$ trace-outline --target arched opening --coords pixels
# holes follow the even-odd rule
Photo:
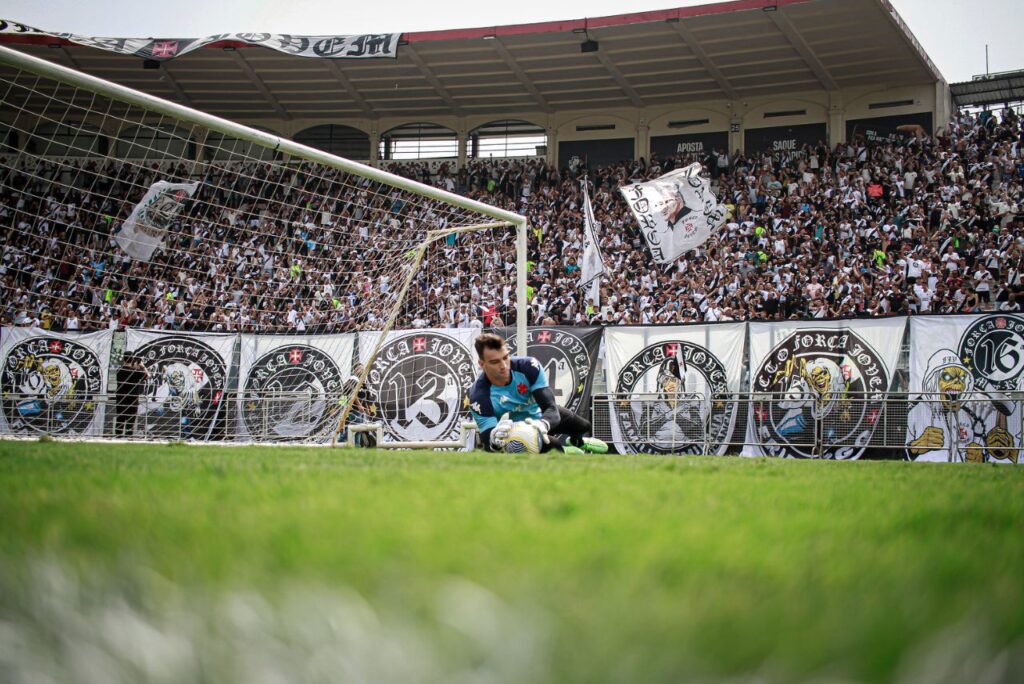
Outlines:
[[[423,122],[406,124],[390,129],[381,136],[379,155],[380,160],[402,160],[458,158],[458,138],[455,130],[436,124]]]
[[[123,159],[195,159],[195,143],[188,128],[169,125],[159,126],[138,126],[128,130],[119,135],[116,144],[116,156]]]
[[[77,122],[65,122],[61,123],[44,123],[38,126],[28,139],[28,151],[39,156],[62,157],[87,157],[108,154],[108,141],[97,126]]]
[[[361,130],[348,126],[336,124],[323,124],[304,129],[295,135],[294,140],[299,143],[333,154],[349,159],[366,160],[370,158],[370,143],[369,136]]]
[[[542,127],[527,121],[510,119],[489,122],[478,127],[470,133],[467,155],[471,158],[516,157],[530,157],[547,155],[547,131]]]

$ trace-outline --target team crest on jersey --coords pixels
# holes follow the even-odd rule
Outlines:
[[[1020,378],[1024,376],[1024,318],[999,314],[982,317],[967,328],[960,340],[958,355],[974,376],[974,389],[983,390],[1014,391],[1020,389]]]
[[[281,347],[265,354],[256,360],[249,371],[244,388],[243,419],[250,435],[273,439],[295,439],[325,433],[334,428],[338,414],[334,409],[338,404],[343,385],[341,371],[331,357],[318,348],[306,345],[295,344]]]
[[[463,411],[465,390],[475,379],[476,367],[466,348],[457,340],[442,334],[424,331],[397,337],[383,346],[378,353],[368,373],[366,385],[369,398],[384,421],[385,432],[395,441],[439,441],[453,439],[457,436],[462,418],[469,418]]]
[[[10,428],[14,433],[39,433],[77,435],[88,431],[96,415],[96,398],[101,392],[103,381],[100,361],[93,351],[77,342],[49,337],[36,337],[22,341],[11,348],[4,360],[2,376],[4,414]]]
[[[145,344],[135,351],[149,374],[142,402],[140,421],[147,436],[168,439],[205,439],[211,436],[214,420],[221,414],[227,375],[227,369],[219,354],[209,346],[193,338],[170,335]]]
[[[623,366],[617,378],[618,395],[632,395],[616,403],[613,408],[622,439],[619,448],[629,453],[666,453],[686,454],[717,453],[729,437],[735,424],[737,403],[720,399],[728,393],[726,368],[723,363],[706,348],[688,342],[673,340],[649,345],[638,353]],[[708,444],[704,443],[705,423],[709,426]]]
[[[749,419],[755,427],[762,448],[768,455],[812,458],[819,434],[822,446],[821,458],[840,459],[855,459],[860,457],[870,441],[879,420],[882,401],[890,383],[888,373],[878,353],[854,332],[847,330],[809,330],[794,332],[774,348],[753,376],[751,385],[754,399]]]
[[[579,336],[566,329],[546,327],[529,329],[527,333],[527,347],[530,356],[537,360],[545,372],[550,387],[559,405],[575,413],[585,412],[589,408],[582,406],[588,381],[592,370],[593,360],[587,345]],[[507,340],[508,348],[516,349],[516,336],[512,335]]]

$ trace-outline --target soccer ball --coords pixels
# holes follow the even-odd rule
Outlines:
[[[509,434],[503,450],[507,453],[540,453],[542,444],[540,433],[536,428],[524,422],[515,422]]]

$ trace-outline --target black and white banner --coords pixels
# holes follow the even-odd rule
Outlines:
[[[702,245],[725,220],[725,207],[719,203],[706,178],[700,176],[701,164],[695,163],[687,167],[670,172],[652,181],[619,188],[638,223],[653,257],[660,264],[670,263],[686,252]]]
[[[543,367],[557,404],[589,420],[591,409],[591,394],[597,359],[601,344],[602,328],[554,327],[530,327],[527,332],[527,343],[528,355],[537,358]],[[517,339],[514,328],[503,328],[500,333],[506,338],[509,349],[516,349]]]
[[[188,200],[195,192],[199,184],[195,182],[187,183],[172,183],[164,181],[157,181],[150,186],[142,200],[134,207],[128,219],[124,221],[119,232],[114,237],[115,242],[134,260],[148,262],[157,248],[161,245],[163,238],[174,225]]]
[[[344,386],[351,373],[355,339],[355,334],[334,335],[274,336],[241,335],[238,409],[236,417],[236,435],[243,441],[280,441],[284,440],[331,441],[345,402]]]
[[[1020,462],[1022,423],[1021,392],[1024,388],[1024,317],[1005,313],[963,316],[916,316],[911,319],[910,386],[913,402],[907,417],[907,457],[912,460],[947,462]]]
[[[389,333],[369,368],[364,390],[369,406],[365,407],[369,418],[383,421],[386,441],[440,441],[457,439],[461,422],[471,419],[468,410],[468,390],[480,371],[472,344],[478,332],[472,328],[428,329],[393,331]],[[361,332],[358,338],[360,365],[367,364],[381,332]]]
[[[0,332],[0,342],[2,409],[0,413],[0,434],[12,435],[103,436],[104,397],[107,389],[108,366],[113,333],[109,331],[81,334],[56,333],[39,328],[3,328]]]
[[[905,317],[871,320],[810,321],[775,323],[749,323],[751,404],[743,455],[803,458],[856,459],[862,456],[883,416],[886,394],[890,389],[906,325]]]
[[[611,431],[616,448],[620,453],[723,454],[735,428],[739,403],[728,399],[740,390],[742,372],[745,322],[724,324],[662,327],[613,327],[605,329],[605,353],[610,391],[616,395],[610,410]]]
[[[301,36],[288,34],[246,33],[218,34],[202,38],[136,38],[90,37],[69,33],[54,33],[33,28],[17,22],[0,20],[0,34],[8,34],[29,36],[42,35],[50,36],[80,45],[143,58],[163,61],[178,57],[210,44],[222,42],[241,43],[260,46],[295,56],[318,58],[396,58],[400,34],[335,35]]]
[[[133,434],[153,439],[196,440],[222,439],[225,435],[226,415],[225,397],[228,375],[237,335],[231,334],[189,334],[159,331],[144,331],[128,329],[126,349],[139,357],[149,376],[138,408]]]

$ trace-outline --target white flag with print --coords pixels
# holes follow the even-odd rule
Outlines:
[[[148,190],[142,201],[137,205],[114,238],[115,242],[134,260],[149,261],[153,253],[160,245],[164,236],[184,209],[185,203],[195,192],[199,184],[195,182],[187,183],[171,183],[164,181],[156,181]]]
[[[654,258],[659,263],[671,263],[683,254],[703,244],[725,221],[725,208],[710,189],[709,181],[699,175],[701,167],[698,162],[684,168],[670,172],[652,181],[630,185],[620,189],[637,221]]]
[[[598,279],[605,273],[605,269],[596,232],[596,224],[586,182],[584,182],[584,249],[581,264],[581,277],[579,285],[582,289]]]

